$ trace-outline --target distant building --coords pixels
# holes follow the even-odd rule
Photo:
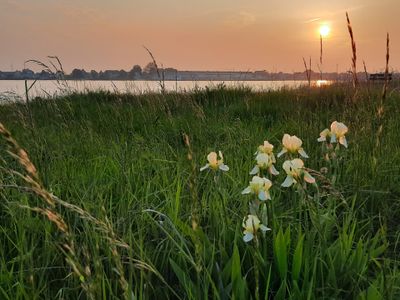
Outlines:
[[[386,75],[385,73],[373,73],[369,74],[369,80],[374,81],[382,81],[386,80]],[[392,80],[393,74],[391,73],[386,74],[389,75],[388,76],[388,80],[390,81]]]

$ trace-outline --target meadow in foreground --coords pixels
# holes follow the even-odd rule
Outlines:
[[[383,112],[377,115],[382,89],[359,90],[356,96],[351,88],[344,86],[272,92],[253,92],[247,88],[227,89],[221,88],[181,93],[134,95],[103,93],[75,94],[58,99],[34,100],[29,105],[17,103],[0,106],[2,140],[1,147],[0,256],[0,299],[118,299],[357,299],[399,299],[400,276],[398,251],[400,200],[400,94],[395,90],[388,93]],[[334,120],[342,122],[350,129],[346,133],[339,123],[330,127]],[[295,135],[302,141],[301,146],[295,138],[283,134]]]

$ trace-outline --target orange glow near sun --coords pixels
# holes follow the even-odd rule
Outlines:
[[[330,27],[327,25],[324,25],[320,26],[319,30],[319,34],[323,37],[327,37],[329,35],[330,31]]]

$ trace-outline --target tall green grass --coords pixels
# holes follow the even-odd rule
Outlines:
[[[387,94],[384,119],[377,121],[376,113],[381,95],[381,89],[359,90],[356,101],[349,86],[335,85],[327,88],[254,92],[247,88],[227,89],[223,87],[182,93],[134,95],[102,92],[72,95],[57,99],[33,99],[28,105],[19,103],[0,106],[0,118],[36,166],[41,186],[60,200],[53,209],[68,225],[77,260],[83,272],[80,277],[66,260],[65,235],[47,218],[29,208],[44,207],[43,201],[26,187],[26,182],[12,170],[25,174],[18,161],[8,155],[6,142],[1,143],[0,260],[0,299],[74,299],[78,298],[111,299],[115,298],[150,299],[251,299],[398,299],[400,294],[398,246],[400,202],[400,94],[395,90]],[[273,230],[261,239],[258,247],[243,242],[241,223],[248,210],[248,199],[240,194],[248,184],[257,146],[267,139],[278,149],[284,132],[301,137],[309,157],[305,164],[316,171],[322,167],[321,148],[316,141],[320,131],[335,120],[343,122],[349,127],[349,147],[341,164],[334,190],[326,188],[314,206],[300,205],[297,193],[278,187],[284,178],[283,171],[275,181],[271,202],[274,214]],[[214,180],[213,174],[199,171],[209,151],[222,150],[230,171]],[[196,206],[199,228],[192,228],[193,202]],[[381,122],[383,126],[380,146],[376,147],[376,133]],[[188,147],[183,134],[189,136],[191,160],[188,160]],[[255,295],[256,270],[258,270],[259,294]],[[276,165],[281,170],[282,158]]]

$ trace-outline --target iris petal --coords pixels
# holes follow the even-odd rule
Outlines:
[[[283,148],[279,154],[277,156],[278,158],[282,156],[283,154],[287,153],[288,150],[285,148]]]
[[[283,187],[289,187],[295,182],[292,176],[287,176],[285,180],[281,185]]]
[[[204,171],[204,170],[209,168],[209,164],[207,164],[199,169],[201,170],[199,171]]]
[[[346,137],[342,136],[344,137],[340,137],[339,142],[341,144],[345,147],[347,148],[348,146],[347,142]]]
[[[277,176],[275,175],[279,175],[279,173],[276,169],[274,165],[271,165],[270,169],[269,167],[269,170],[271,174]]]
[[[298,151],[298,152],[301,156],[305,158],[309,158],[309,157],[306,153],[303,148],[300,148]]]
[[[219,169],[223,171],[229,171],[229,167],[226,165],[223,164],[219,166]]]
[[[259,173],[259,167],[256,165],[250,172],[249,174],[252,175],[254,175]]]
[[[258,194],[258,198],[263,201],[267,200],[267,197],[264,191],[260,191]]]
[[[331,143],[336,143],[337,141],[336,136],[337,135],[333,134],[331,136]]]
[[[304,180],[309,183],[311,184],[315,183],[315,178],[311,176],[308,172],[304,172]]]
[[[247,194],[251,193],[252,190],[250,186],[246,188],[242,191],[242,194]]]
[[[262,224],[261,223],[260,228],[263,232],[269,231],[272,229],[268,227]]]
[[[251,233],[246,233],[243,238],[244,242],[250,242],[254,237],[255,236]]]

